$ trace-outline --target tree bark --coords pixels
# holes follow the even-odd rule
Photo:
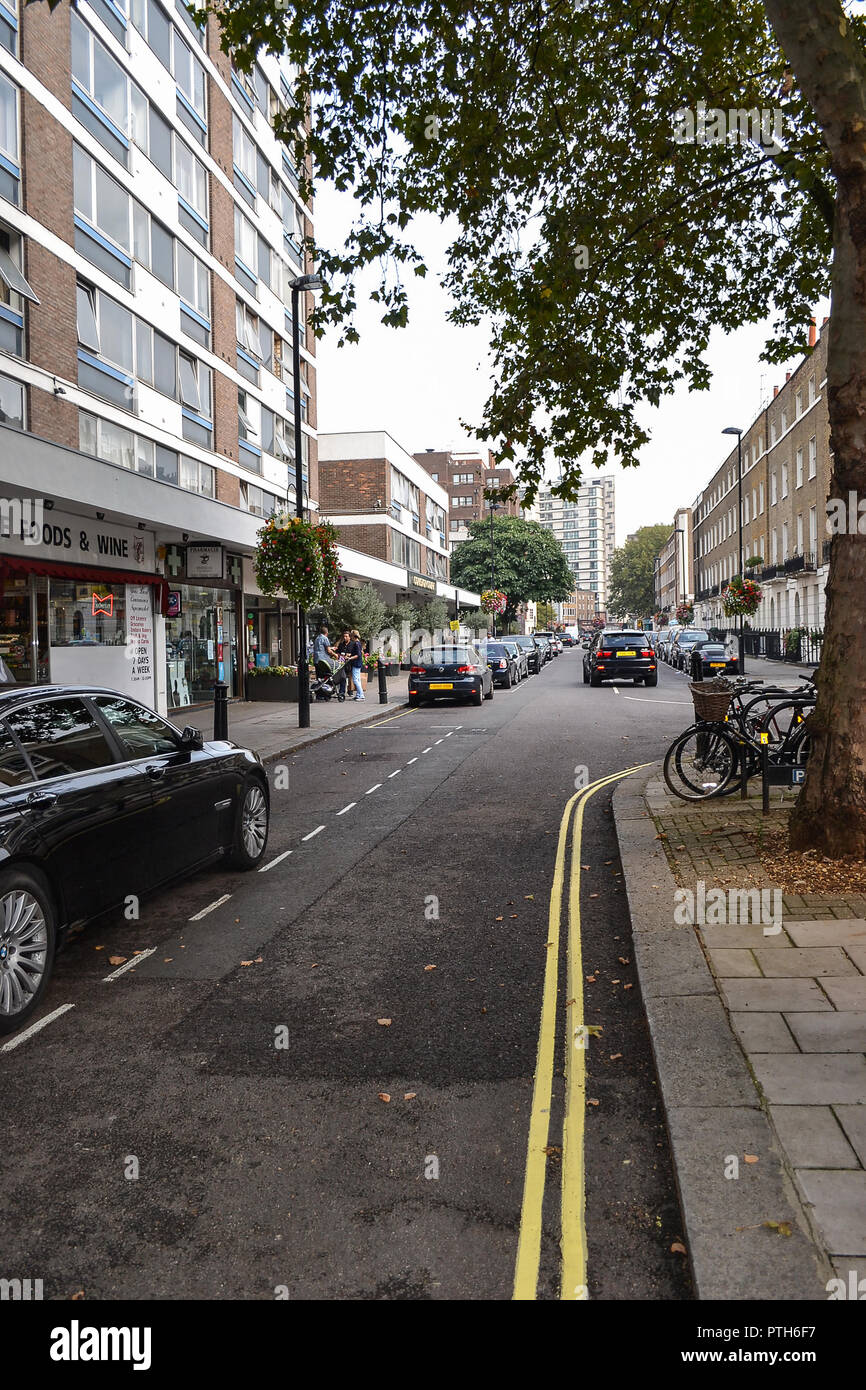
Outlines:
[[[765,0],[766,13],[802,92],[816,113],[829,153],[836,184],[831,316],[828,346],[827,389],[832,451],[831,497],[849,500],[849,491],[866,498],[866,60],[837,0]],[[848,517],[849,534],[835,536],[831,547],[824,643],[816,710],[810,722],[812,745],[806,780],[791,818],[790,837],[793,849],[813,848],[832,858],[854,855],[866,858],[866,644],[862,622],[866,595],[866,537],[856,533],[857,518]]]

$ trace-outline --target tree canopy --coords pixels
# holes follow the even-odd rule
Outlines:
[[[562,547],[553,534],[538,523],[513,516],[496,517],[493,523],[493,547],[495,587],[507,593],[508,603],[504,616],[506,622],[513,621],[519,606],[529,600],[562,601],[574,591],[575,579]],[[489,521],[474,521],[469,524],[469,538],[456,547],[451,557],[451,581],[477,592],[491,587],[491,534]]]
[[[282,126],[315,175],[355,194],[359,211],[346,247],[310,246],[329,285],[316,312],[318,324],[341,323],[343,338],[354,339],[355,275],[361,265],[380,263],[383,319],[400,326],[408,315],[405,275],[428,271],[412,239],[412,216],[429,211],[455,227],[446,280],[457,324],[491,323],[494,385],[482,419],[465,423],[517,466],[532,496],[548,462],[563,476],[556,490],[573,497],[585,465],[636,464],[647,434],[635,415],[641,402],[656,404],[681,381],[696,389],[708,387],[707,345],[712,327],[730,330],[773,314],[776,327],[766,355],[778,361],[805,347],[814,303],[828,292],[833,213],[833,182],[818,122],[789,71],[767,16],[780,5],[693,0],[677,5],[621,0],[563,5],[551,0],[351,0],[298,0],[286,11],[260,0],[219,0],[214,7],[237,62],[250,64],[261,45],[286,52],[299,71],[295,101]],[[744,138],[724,138],[732,117],[767,116],[765,121],[735,121]],[[849,20],[862,46],[863,23]]]
[[[641,528],[620,547],[613,552],[610,566],[607,607],[609,614],[639,618],[648,617],[655,609],[655,589],[654,584],[655,560],[660,548],[670,535],[671,525],[662,523]]]

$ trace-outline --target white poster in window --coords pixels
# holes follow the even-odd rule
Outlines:
[[[134,686],[151,683],[153,679],[153,628],[151,591],[147,585],[127,586],[127,653],[130,663],[129,678]]]

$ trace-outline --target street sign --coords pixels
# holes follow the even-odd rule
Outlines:
[[[451,631],[459,631],[460,625],[459,620],[451,620],[449,624]]]

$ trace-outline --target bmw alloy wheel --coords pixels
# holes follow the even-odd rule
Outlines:
[[[41,906],[35,897],[25,890],[13,889],[0,896],[0,1015],[13,1016],[22,1012],[35,996],[42,982],[48,958],[49,931]]]
[[[251,860],[256,860],[262,853],[267,836],[268,822],[267,806],[264,794],[258,784],[253,784],[247,789],[242,812],[242,838],[245,851]]]

